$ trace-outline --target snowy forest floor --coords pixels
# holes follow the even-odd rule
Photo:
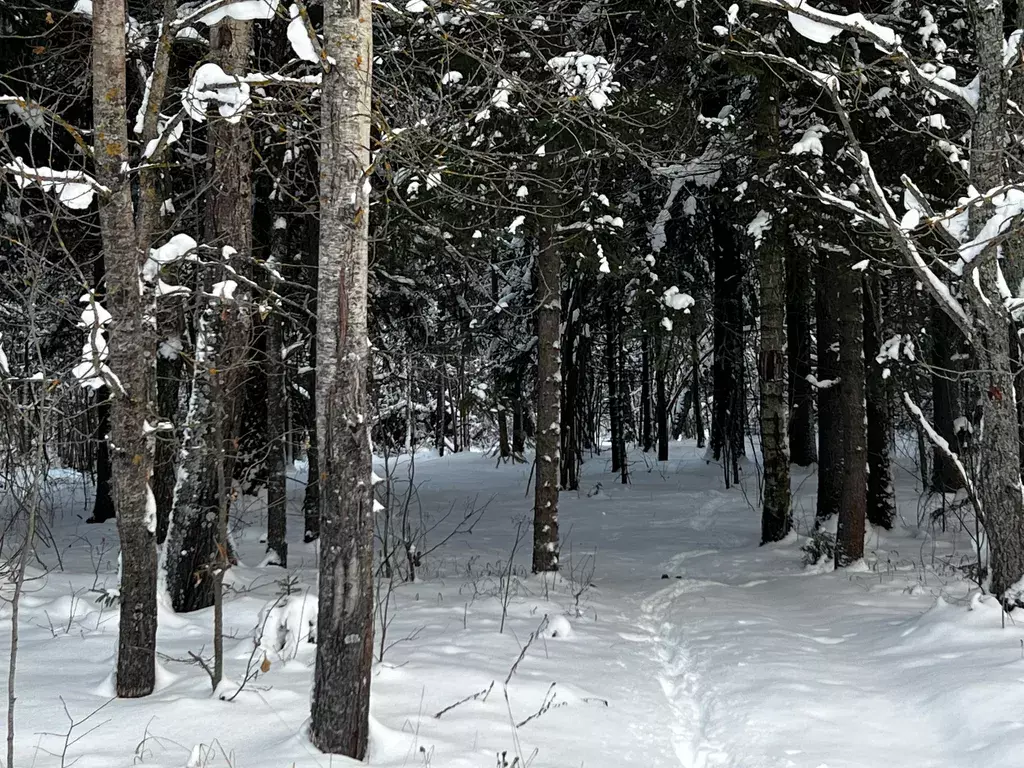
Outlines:
[[[743,485],[725,490],[720,466],[705,463],[693,443],[679,443],[665,465],[632,453],[632,485],[617,485],[602,455],[585,464],[581,493],[561,494],[562,574],[556,579],[529,576],[530,533],[518,523],[530,512],[529,466],[499,466],[481,454],[415,457],[416,514],[432,526],[417,583],[396,585],[378,625],[378,661],[372,686],[371,765],[453,768],[529,765],[535,768],[664,768],[955,768],[1024,766],[1024,620],[1004,616],[992,599],[980,598],[957,566],[971,559],[972,542],[965,531],[936,532],[917,522],[923,506],[911,475],[897,471],[900,524],[893,533],[869,534],[866,567],[841,573],[802,564],[801,535],[775,546],[758,547],[757,472],[750,464]],[[270,667],[229,702],[211,697],[209,679],[189,654],[210,654],[212,613],[177,615],[161,607],[159,691],[145,700],[111,700],[117,612],[98,603],[96,589],[116,585],[117,550],[115,525],[87,526],[87,491],[78,475],[58,475],[49,486],[55,548],[42,548],[22,603],[16,768],[76,765],[80,768],[161,767],[310,768],[351,763],[317,753],[305,737],[315,647],[277,634],[260,614],[278,598],[286,572],[262,565],[264,510],[248,498],[236,536],[242,565],[232,570],[225,609],[227,674],[236,684],[268,659]],[[315,546],[301,544],[301,471],[289,491],[293,615],[315,591]],[[814,472],[796,472],[793,482],[799,531],[806,534],[814,518]],[[474,529],[428,551],[452,530],[473,498],[486,508]],[[0,657],[9,654],[10,604],[0,605]],[[254,654],[254,634],[267,646]],[[517,525],[525,538],[515,547]]]

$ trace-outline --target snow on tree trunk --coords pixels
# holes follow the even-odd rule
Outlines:
[[[839,405],[843,434],[842,502],[839,510],[835,552],[835,564],[837,568],[849,565],[863,558],[866,510],[867,471],[866,464],[864,347],[863,338],[863,292],[862,273],[853,268],[853,259],[848,252],[837,256],[836,280],[838,295],[839,364]]]
[[[761,332],[758,364],[760,383],[760,422],[764,479],[761,544],[780,541],[788,535],[792,526],[785,378],[786,372],[786,288],[783,220],[771,221],[770,229],[754,234],[759,259]],[[770,184],[772,167],[778,156],[778,86],[774,77],[769,74],[761,79],[758,115],[759,177]],[[765,202],[772,209],[782,208],[772,205],[772,190],[764,189]]]
[[[322,751],[362,759],[366,754],[369,724],[369,693],[373,648],[373,523],[372,476],[366,379],[368,350],[367,317],[370,109],[372,46],[372,12],[369,0],[325,0],[324,49],[332,63],[324,76],[321,99],[320,222],[317,346],[317,385],[321,507],[320,528],[318,637],[310,727],[311,742]]]
[[[868,470],[867,499],[867,519],[872,525],[891,530],[895,516],[895,506],[890,457],[890,443],[891,421],[887,388],[882,365],[876,360],[882,340],[882,299],[881,292],[872,276],[866,275],[864,279],[864,347],[866,382],[867,448]]]
[[[155,523],[148,505],[151,458],[144,426],[151,404],[151,375],[153,352],[139,288],[140,251],[137,245],[130,182],[123,172],[128,163],[126,80],[125,5],[123,0],[94,0],[92,66],[94,159],[97,180],[109,190],[100,201],[101,239],[106,261],[107,307],[113,319],[109,341],[109,366],[119,381],[112,383],[111,430],[113,490],[121,548],[120,618],[116,681],[117,696],[127,698],[149,695],[155,686],[155,653],[157,620],[156,597],[157,553],[155,543]]]
[[[287,480],[285,454],[287,437],[285,419],[287,396],[285,385],[285,369],[282,357],[283,337],[283,317],[275,311],[267,318],[267,368],[268,402],[267,409],[269,448],[267,483],[267,552],[272,556],[274,564],[287,568],[287,529],[286,484]]]
[[[534,573],[557,571],[559,566],[559,543],[558,510],[560,446],[561,316],[561,255],[555,239],[555,221],[544,220],[541,224],[537,255],[536,280],[538,362],[537,367],[537,403],[536,466],[534,513],[534,533],[532,567]]]
[[[979,339],[976,343],[979,358],[977,379],[983,410],[983,429],[979,487],[990,549],[990,588],[1008,607],[1024,604],[1021,587],[1024,576],[1024,517],[1019,456],[1017,411],[1012,360],[1007,330],[1010,320],[999,298],[1001,278],[997,248],[991,244],[982,255],[977,286],[982,295],[975,304]],[[988,190],[1002,182],[1006,143],[1006,75],[1003,65],[1003,11],[1000,3],[987,0],[974,0],[974,33],[979,71],[979,99],[972,135],[970,162],[972,184],[980,191]],[[976,235],[991,214],[991,205],[970,208],[970,231]]]
[[[174,494],[170,527],[166,547],[166,583],[173,608],[178,612],[188,612],[208,608],[214,604],[215,581],[212,577],[212,567],[218,557],[217,544],[218,496],[217,469],[222,448],[215,439],[214,419],[217,413],[213,378],[223,331],[219,313],[221,309],[219,300],[207,297],[197,319],[193,379],[184,427],[180,462]]]

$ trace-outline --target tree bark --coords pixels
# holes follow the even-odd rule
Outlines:
[[[287,401],[285,367],[281,354],[283,345],[283,317],[275,311],[266,320],[267,344],[267,382],[268,386],[267,419],[267,435],[270,441],[267,468],[267,552],[272,563],[286,568],[288,563],[286,486],[287,480],[287,467],[285,457],[287,438],[285,422],[285,410]]]
[[[848,566],[863,558],[867,496],[866,444],[864,399],[865,395],[863,320],[863,285],[861,273],[853,268],[853,259],[845,252],[838,260],[836,279],[839,305],[838,317],[839,333],[840,412],[843,434],[842,504],[839,511],[835,553],[835,568]]]
[[[961,414],[959,386],[957,370],[959,366],[953,358],[959,346],[960,333],[948,316],[937,306],[932,306],[932,365],[933,427],[955,452],[959,452],[959,443],[955,428],[956,420]],[[963,487],[963,481],[955,464],[946,451],[935,446],[933,452],[931,483],[932,490],[939,493],[954,493]]]
[[[705,448],[706,440],[700,384],[700,358],[698,334],[695,329],[690,336],[692,365],[691,380],[692,404],[694,416],[694,428],[698,448]]]
[[[646,332],[642,335],[641,344],[641,441],[642,449],[646,454],[653,448],[654,438],[652,411],[651,382],[651,342],[649,336]]]
[[[896,513],[890,458],[891,419],[886,381],[883,377],[883,367],[876,359],[880,348],[882,331],[882,295],[873,277],[866,274],[864,278],[864,349],[866,380],[867,448],[868,472],[867,499],[867,519],[872,525],[886,529],[892,528]]]
[[[553,219],[541,222],[537,258],[536,281],[538,363],[537,370],[537,408],[536,465],[532,572],[537,573],[557,571],[559,567],[558,488],[560,456],[561,302],[561,258],[554,230],[556,223]]]
[[[620,408],[618,373],[616,305],[614,301],[609,300],[605,311],[606,329],[605,364],[607,380],[608,406],[611,450],[611,472],[619,473],[623,460],[620,448],[622,441],[621,435],[623,429]]]
[[[743,375],[744,334],[743,327],[743,275],[739,246],[724,207],[716,206],[713,210],[712,227],[714,234],[714,342],[712,436],[712,457],[717,461],[722,461],[727,481],[731,472],[733,481],[739,481],[738,459],[744,454],[744,418],[743,414],[745,398]]]
[[[95,523],[102,523],[116,517],[113,497],[111,492],[112,468],[108,439],[110,428],[110,391],[108,387],[101,387],[94,392],[97,411],[97,422],[95,438],[96,452],[95,494],[92,514],[86,522]]]
[[[363,760],[368,744],[370,683],[373,652],[373,542],[374,524],[367,380],[368,335],[367,322],[368,245],[371,101],[372,7],[369,0],[325,0],[324,49],[332,63],[323,78],[321,102],[321,157],[320,174],[321,230],[318,291],[317,388],[321,483],[318,634],[310,729],[310,740],[319,750]]]
[[[810,292],[812,267],[806,248],[794,243],[787,251],[786,258],[787,274],[787,336],[790,418],[789,438],[792,463],[805,468],[818,461],[814,417],[814,389],[807,377],[812,373],[811,354]]]
[[[151,454],[144,426],[151,407],[151,376],[153,353],[139,289],[139,270],[143,256],[136,239],[130,183],[122,170],[128,166],[126,83],[125,0],[95,0],[93,7],[93,37],[92,56],[94,155],[97,180],[109,191],[102,196],[99,207],[101,235],[105,256],[107,299],[112,322],[108,347],[110,367],[120,383],[112,387],[111,428],[113,492],[121,547],[120,619],[116,683],[117,696],[127,698],[149,695],[155,686],[155,654],[157,619],[156,596],[157,554],[155,544],[155,512],[149,509]]]
[[[785,380],[786,370],[786,284],[783,222],[776,213],[770,229],[764,232],[759,246],[761,335],[759,357],[760,397],[760,419],[764,486],[763,497],[761,544],[780,541],[789,534],[792,524]],[[771,171],[778,154],[779,106],[777,80],[769,75],[761,80],[758,113],[759,175],[767,184],[771,184]],[[782,209],[775,205],[771,187],[763,189],[767,203],[772,210]]]
[[[978,266],[981,297],[974,303],[978,318],[976,349],[979,360],[976,382],[982,394],[984,433],[981,437],[982,453],[978,487],[985,516],[985,527],[989,540],[989,564],[990,590],[1009,608],[1024,605],[1021,582],[1024,577],[1024,522],[1018,440],[1019,428],[1014,387],[1014,371],[1008,331],[1010,320],[1001,302],[981,300],[985,297],[999,296],[1003,277],[999,269],[997,247],[991,244],[982,255]],[[979,190],[989,190],[1002,182],[1006,143],[1006,72],[1003,65],[1003,11],[1000,3],[975,0],[973,11],[979,78],[979,99],[972,135],[970,161],[972,185]],[[970,230],[975,237],[992,212],[991,204],[970,209]]]
[[[838,294],[835,271],[825,254],[819,254],[816,272],[817,378],[820,386],[817,390],[818,406],[818,489],[816,503],[816,519],[819,523],[839,514],[843,501],[842,483],[843,473],[843,421],[840,409],[840,387],[831,384],[839,377]]]

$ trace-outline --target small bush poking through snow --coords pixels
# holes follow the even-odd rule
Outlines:
[[[804,564],[808,566],[820,564],[825,561],[833,559],[835,548],[835,537],[834,533],[818,528],[801,548],[804,553]]]

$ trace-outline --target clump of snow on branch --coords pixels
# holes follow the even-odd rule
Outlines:
[[[87,305],[81,314],[78,326],[87,330],[87,340],[83,347],[81,361],[72,369],[71,374],[84,388],[99,389],[112,381],[116,383],[117,379],[106,363],[108,352],[105,330],[112,318],[108,311],[101,305],[93,291],[81,296],[79,300]]]
[[[562,90],[570,96],[585,96],[595,110],[603,110],[611,103],[610,94],[619,90],[619,84],[613,80],[614,72],[612,65],[602,56],[596,56],[575,51],[562,56],[554,57],[548,60],[547,65],[558,77]]]
[[[275,18],[279,0],[236,0],[238,1],[222,5],[201,16],[199,21],[209,26],[213,26],[226,18],[231,18],[241,21],[267,20]],[[210,5],[217,5],[217,3],[210,3]]]
[[[237,123],[250,105],[250,86],[238,77],[227,74],[219,65],[209,62],[200,66],[195,72],[189,85],[182,94],[182,105],[190,117],[197,122],[204,122],[211,102],[217,104],[220,115],[232,123]]]
[[[56,193],[60,202],[67,208],[75,210],[85,210],[91,206],[96,190],[99,186],[95,180],[82,172],[58,171],[45,166],[35,167],[28,166],[21,157],[16,157],[13,162],[6,163],[3,168],[13,175],[15,182],[19,188],[23,189],[34,183],[39,185],[44,191]]]
[[[680,291],[677,286],[672,286],[663,293],[663,301],[666,306],[677,311],[689,312],[690,307],[694,306],[695,302],[692,296]]]
[[[746,227],[746,233],[753,238],[755,249],[759,247],[763,239],[765,233],[771,228],[772,218],[770,214],[764,210],[760,210],[754,218]]]
[[[810,154],[819,157],[823,156],[823,147],[821,139],[824,134],[828,133],[828,127],[823,124],[818,124],[808,127],[799,141],[790,149],[788,154],[797,155]]]
[[[185,234],[176,234],[168,242],[158,248],[150,249],[148,257],[142,268],[142,276],[145,281],[151,283],[156,279],[162,267],[182,259],[189,253],[197,248],[197,242],[191,237]]]
[[[296,4],[292,4],[289,8],[289,13],[291,18],[287,30],[287,36],[293,51],[300,60],[312,62],[318,62],[319,58],[312,42],[310,31]]]

